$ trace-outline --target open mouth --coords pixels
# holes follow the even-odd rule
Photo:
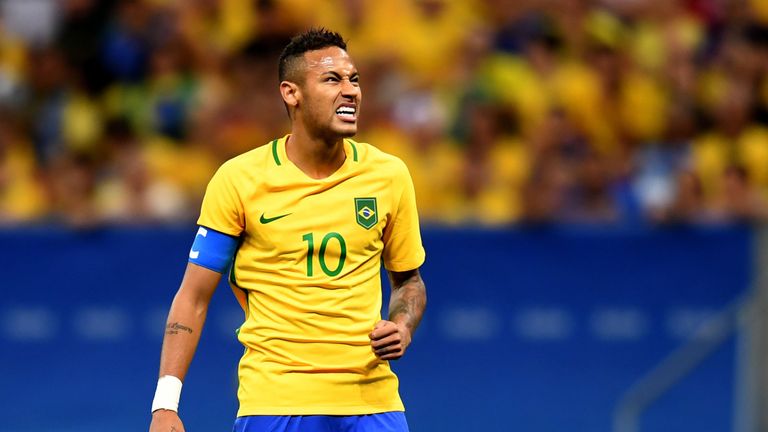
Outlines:
[[[352,106],[345,105],[340,107],[336,110],[337,116],[343,120],[349,122],[354,122],[356,119],[356,107]]]

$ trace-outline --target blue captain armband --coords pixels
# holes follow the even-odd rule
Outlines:
[[[238,238],[233,237],[205,227],[199,226],[196,236],[189,254],[189,262],[222,274],[227,271],[232,261],[239,242]]]

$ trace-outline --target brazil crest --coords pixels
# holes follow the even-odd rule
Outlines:
[[[356,220],[359,225],[366,229],[370,229],[378,222],[377,205],[376,198],[354,198],[355,206]]]

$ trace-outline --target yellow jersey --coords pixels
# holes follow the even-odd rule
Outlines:
[[[245,321],[239,331],[238,339],[246,348],[239,364],[238,415],[354,415],[405,410],[398,394],[398,381],[387,361],[380,360],[373,353],[368,335],[380,317],[382,300],[380,272],[381,260],[390,271],[405,271],[418,268],[424,260],[413,186],[408,170],[402,161],[367,144],[344,139],[345,161],[336,172],[324,179],[311,179],[287,158],[285,148],[286,136],[225,162],[210,180],[203,202],[198,224],[241,239],[230,273],[230,283],[246,292]]]

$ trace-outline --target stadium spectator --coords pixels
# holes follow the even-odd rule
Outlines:
[[[95,198],[98,213],[104,222],[119,223],[173,222],[183,220],[190,211],[191,203],[187,202],[181,188],[177,185],[154,175],[147,161],[147,157],[129,123],[124,120],[114,120],[109,123],[105,134],[106,152],[106,161],[102,166]]]
[[[671,207],[676,198],[678,175],[688,168],[690,162],[692,141],[696,130],[696,120],[693,107],[683,102],[668,104],[667,109],[665,130],[662,136],[657,140],[650,141],[639,146],[633,153],[632,180],[632,189],[646,218],[650,221],[661,221],[667,210]]]
[[[96,162],[93,157],[87,154],[71,151],[58,155],[50,161],[46,174],[46,184],[50,200],[51,210],[48,218],[51,222],[66,224],[78,228],[89,228],[102,222],[95,206],[96,172]]]
[[[0,116],[0,224],[21,223],[42,217],[47,210],[47,202],[33,150],[30,143],[20,132],[20,127],[18,119],[8,112],[3,112]]]
[[[750,182],[748,171],[744,168],[740,166],[732,166],[726,169],[724,184],[724,191],[722,202],[718,203],[716,209],[717,215],[727,221],[743,222],[758,221],[764,222],[768,220],[768,202],[753,182]]]

